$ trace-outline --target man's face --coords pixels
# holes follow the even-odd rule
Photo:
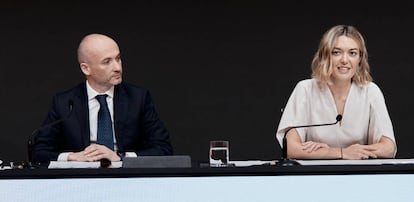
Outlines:
[[[112,39],[106,38],[91,41],[88,45],[92,46],[88,50],[88,54],[87,61],[83,64],[82,70],[86,76],[90,85],[99,92],[104,92],[108,90],[113,86],[118,84],[122,82],[122,64],[119,47]]]

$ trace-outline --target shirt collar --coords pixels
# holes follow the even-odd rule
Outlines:
[[[87,91],[88,99],[89,100],[95,99],[96,96],[100,94],[102,95],[103,94],[107,94],[108,96],[108,97],[112,99],[114,94],[114,86],[112,86],[109,90],[104,93],[99,93],[92,88],[87,80],[86,81],[86,87]]]

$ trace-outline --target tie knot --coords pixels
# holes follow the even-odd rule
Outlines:
[[[105,94],[103,95],[98,95],[95,97],[98,101],[100,104],[100,105],[105,104],[106,104],[106,97],[109,95]]]

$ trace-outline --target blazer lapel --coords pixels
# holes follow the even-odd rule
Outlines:
[[[127,93],[123,84],[122,83],[120,84],[115,86],[114,91],[114,101],[113,105],[114,113],[114,125],[116,141],[117,141],[118,150],[122,152],[123,150],[122,145],[123,124],[121,123],[125,123],[128,111],[128,97]]]
[[[90,145],[89,114],[88,99],[86,89],[86,83],[81,83],[83,84],[80,84],[75,92],[74,109],[73,107],[78,123],[79,121],[79,127],[80,125],[82,144],[83,142],[84,147],[86,147]]]

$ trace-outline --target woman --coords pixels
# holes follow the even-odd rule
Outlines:
[[[337,25],[328,30],[322,37],[317,51],[312,62],[312,78],[301,81],[297,84],[288,101],[280,121],[277,133],[277,137],[280,145],[287,129],[293,126],[310,124],[333,123],[338,114],[342,115],[342,119],[338,124],[326,126],[290,129],[286,135],[287,145],[287,157],[295,159],[357,159],[380,158],[394,158],[397,150],[392,124],[386,106],[383,94],[377,85],[373,82],[369,72],[368,55],[363,37],[355,27],[344,25]]]

